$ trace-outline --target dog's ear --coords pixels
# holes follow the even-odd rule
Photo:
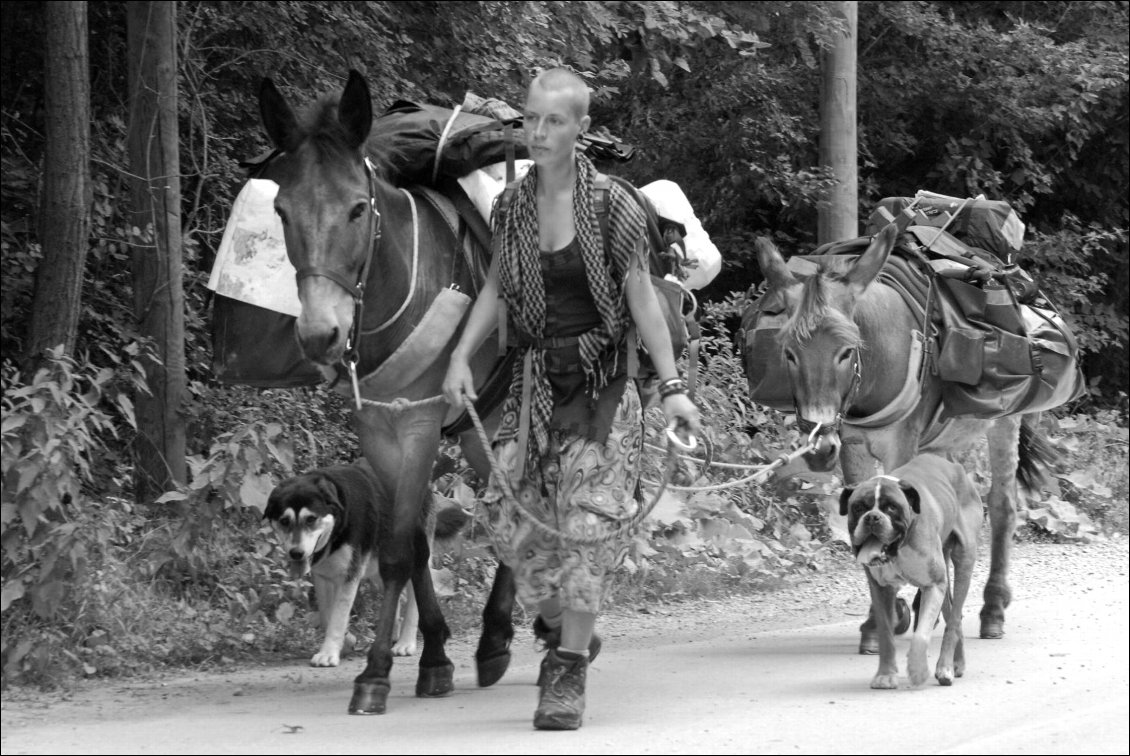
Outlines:
[[[916,514],[920,514],[920,497],[916,488],[904,481],[900,480],[899,485],[912,511]]]
[[[316,481],[316,485],[319,491],[322,495],[327,503],[339,509],[342,496],[340,490],[336,482],[329,476],[323,474],[319,474]]]
[[[851,487],[845,487],[841,493],[839,503],[839,512],[841,516],[847,516],[849,511],[849,501],[855,489]]]
[[[268,501],[263,511],[262,519],[267,519],[275,513],[277,509],[281,507],[280,496],[280,487],[276,486],[269,495]]]

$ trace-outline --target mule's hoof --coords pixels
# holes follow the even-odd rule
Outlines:
[[[505,675],[511,660],[511,653],[507,649],[486,659],[480,659],[476,656],[477,683],[479,687],[488,687],[498,682]]]
[[[861,634],[858,653],[861,655],[877,655],[879,652],[879,641],[877,633],[864,631]]]
[[[355,683],[353,695],[348,710],[351,715],[385,714],[387,699],[391,686],[387,682],[367,683]]]
[[[416,697],[442,697],[451,695],[454,689],[453,678],[454,667],[453,663],[435,667],[428,667],[420,666],[416,687]]]
[[[913,617],[910,607],[906,601],[901,597],[896,599],[896,622],[894,632],[897,636],[906,632],[910,627]]]

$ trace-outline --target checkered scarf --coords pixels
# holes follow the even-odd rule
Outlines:
[[[630,316],[625,300],[624,283],[637,241],[645,234],[645,217],[637,202],[621,187],[612,181],[609,202],[609,257],[608,261],[595,209],[593,184],[597,171],[589,159],[578,154],[576,183],[573,194],[574,225],[587,278],[602,323],[579,336],[579,352],[590,389],[594,393],[605,386],[616,371],[616,347],[626,334]],[[536,339],[545,338],[546,296],[539,250],[536,192],[538,171],[535,165],[520,184],[505,213],[496,215],[498,221],[494,233],[500,288],[513,323],[526,336]],[[546,372],[544,349],[529,347],[533,350],[530,419],[529,461],[536,461],[548,447],[548,431],[553,411],[552,390]],[[517,438],[523,382],[523,361],[516,362],[511,390],[504,404],[502,422],[495,441]]]

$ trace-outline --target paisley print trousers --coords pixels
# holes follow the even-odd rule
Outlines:
[[[514,570],[519,598],[529,609],[547,598],[557,597],[565,609],[597,614],[616,567],[622,562],[632,535],[628,534],[596,544],[577,544],[536,529],[500,486],[497,476],[506,475],[523,508],[559,533],[588,539],[606,536],[638,513],[640,505],[636,499],[643,431],[641,406],[634,380],[630,380],[618,405],[607,441],[602,444],[567,431],[551,430],[551,450],[535,465],[528,465],[522,480],[514,481],[517,458],[517,441],[511,440],[494,446],[498,464],[484,497],[482,513],[500,559]]]

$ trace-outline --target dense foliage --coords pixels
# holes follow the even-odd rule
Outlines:
[[[43,153],[43,10],[39,3],[11,1],[0,6],[0,199],[0,347],[3,351],[3,679],[46,679],[76,668],[91,674],[238,655],[250,648],[282,648],[306,595],[279,570],[255,506],[279,476],[357,454],[341,401],[321,391],[260,391],[216,385],[210,370],[207,277],[233,196],[244,178],[237,162],[266,148],[254,97],[261,77],[269,74],[296,100],[340,86],[350,66],[365,72],[380,108],[401,97],[453,104],[468,90],[520,103],[531,70],[563,62],[583,73],[594,88],[594,122],[639,147],[638,157],[620,171],[638,184],[665,176],[684,187],[727,262],[709,290],[706,382],[701,395],[723,459],[743,463],[788,443],[795,434],[787,419],[749,403],[729,332],[744,291],[759,281],[750,241],[767,233],[790,253],[813,245],[816,207],[830,179],[817,160],[820,49],[840,28],[825,4],[801,2],[182,2],[178,4],[182,175],[190,395],[186,408],[193,483],[152,507],[129,501],[131,398],[151,349],[138,337],[131,305],[125,139],[128,116],[125,11],[120,1],[89,4],[92,110],[92,225],[78,343],[74,357],[57,356],[32,376],[17,372],[40,250],[37,232]],[[1125,530],[1125,388],[1127,381],[1130,187],[1127,5],[1123,2],[938,2],[864,2],[859,7],[860,214],[864,217],[880,198],[925,189],[960,196],[982,193],[1011,202],[1029,226],[1023,263],[1065,309],[1084,347],[1093,391],[1060,423],[1081,462],[1039,512],[1046,529],[1075,536],[1090,531],[1088,513]],[[702,573],[731,588],[813,564],[830,539],[813,496],[753,488],[700,495],[662,507],[629,560],[630,584],[668,595]]]

